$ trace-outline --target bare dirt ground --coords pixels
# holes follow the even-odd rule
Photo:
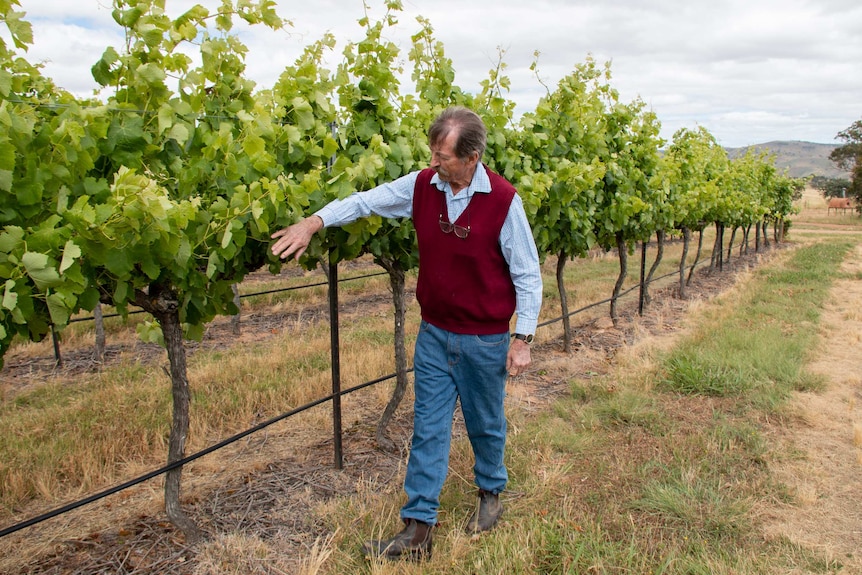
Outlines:
[[[343,471],[333,469],[332,438],[304,430],[301,421],[255,437],[190,467],[184,479],[185,507],[209,538],[206,544],[190,547],[164,518],[158,484],[147,485],[9,536],[0,555],[18,548],[22,551],[0,560],[0,572],[57,575],[101,573],[299,573],[320,540],[331,534],[332,526],[324,524],[312,510],[332,500],[361,491],[398,492],[412,423],[409,408],[401,407],[389,434],[402,451],[398,454],[378,450],[374,442],[374,430],[379,413],[376,403],[357,398],[349,400],[354,419],[344,430],[345,458]],[[862,458],[862,388],[862,287],[848,279],[837,287],[823,317],[824,356],[813,367],[830,381],[827,391],[798,398],[798,422],[775,429],[775,439],[801,455],[774,470],[793,490],[798,504],[762,508],[768,527],[766,536],[786,536],[801,543],[823,548],[848,566],[842,573],[862,573],[859,557],[862,527],[862,494],[858,488]],[[576,327],[574,353],[565,354],[558,339],[535,345],[533,370],[510,385],[510,408],[541,409],[558,394],[566,392],[568,380],[609,371],[619,350],[644,338],[675,338],[690,305],[709,300],[732,286],[737,275],[771,256],[767,254],[735,259],[724,273],[697,273],[686,302],[658,292],[643,318],[636,315],[634,305],[626,305],[616,326],[601,322]],[[239,545],[247,533],[252,558],[255,546],[265,546],[284,560],[265,563],[230,564],[222,549]],[[211,330],[203,346],[224,346],[233,338],[226,327]],[[243,324],[243,331],[263,336],[272,330],[271,318]],[[359,313],[388,305],[388,296],[380,300],[354,303]],[[862,266],[862,252],[850,259]]]

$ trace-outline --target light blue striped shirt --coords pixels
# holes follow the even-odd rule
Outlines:
[[[520,197],[515,194],[500,233],[499,242],[516,291],[516,333],[535,334],[541,306],[543,286],[537,250]],[[325,227],[340,226],[373,214],[386,218],[403,218],[412,216],[414,186],[419,172],[416,171],[367,191],[357,192],[342,200],[335,200],[316,213],[322,220]],[[454,222],[463,213],[474,193],[490,193],[491,185],[485,169],[477,169],[469,187],[454,196],[448,182],[441,181],[436,173],[432,176],[431,183],[437,186],[445,195],[449,221]]]

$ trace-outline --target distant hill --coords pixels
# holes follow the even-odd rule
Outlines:
[[[792,177],[803,177],[811,175],[819,175],[832,178],[849,178],[849,173],[839,170],[829,158],[831,152],[838,145],[796,141],[774,141],[740,148],[726,148],[729,157],[733,158],[744,155],[748,150],[763,151],[775,156],[775,165],[781,171],[787,168],[787,173]]]

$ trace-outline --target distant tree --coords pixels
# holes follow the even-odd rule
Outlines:
[[[847,195],[856,199],[858,205],[862,205],[862,120],[857,120],[850,126],[836,135],[836,139],[843,140],[844,144],[834,149],[830,155],[830,159],[840,168],[851,172],[850,184],[847,191]]]
[[[823,176],[813,176],[809,184],[822,193],[824,197],[828,198],[837,197],[846,197],[851,184],[849,180],[842,178],[831,178]]]

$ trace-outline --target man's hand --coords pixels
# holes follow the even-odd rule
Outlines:
[[[510,345],[507,357],[506,367],[510,376],[517,376],[524,372],[531,363],[531,354],[530,345],[519,339],[513,339]]]
[[[304,219],[288,227],[273,233],[272,238],[277,240],[271,247],[272,253],[282,259],[286,259],[294,254],[294,259],[298,260],[308,246],[313,235],[318,231],[323,228],[323,220],[318,216],[314,215]]]

